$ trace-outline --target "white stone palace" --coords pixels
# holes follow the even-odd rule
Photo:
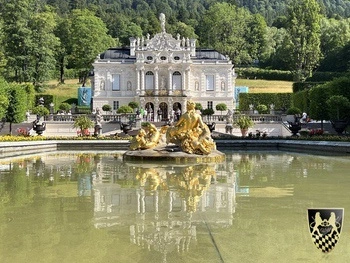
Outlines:
[[[216,104],[225,103],[229,109],[233,109],[235,79],[232,61],[226,56],[212,49],[202,49],[196,48],[196,39],[185,38],[178,35],[174,39],[165,29],[165,15],[160,13],[160,20],[162,32],[157,33],[152,39],[148,33],[146,37],[138,38],[130,38],[130,47],[120,48],[110,48],[98,56],[93,64],[94,72],[92,80],[92,108],[100,108],[106,104],[111,105],[114,111],[132,101],[138,102],[140,106],[153,114],[161,108],[162,120],[168,119],[172,113],[178,109],[185,113],[187,100],[191,99],[202,105],[203,109],[211,108],[215,111]]]

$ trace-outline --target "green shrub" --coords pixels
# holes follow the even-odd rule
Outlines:
[[[203,115],[208,116],[213,115],[214,114],[214,110],[211,108],[206,108],[208,109],[204,109],[202,112]]]
[[[108,112],[112,111],[112,109],[111,105],[107,104],[106,104],[102,106],[102,110],[106,112]]]
[[[256,108],[259,114],[264,114],[268,113],[268,108],[267,106],[263,104],[259,104]]]
[[[203,108],[201,104],[202,103],[196,103],[195,105],[195,109],[201,111],[203,110]]]
[[[216,109],[217,111],[221,111],[221,115],[222,113],[222,111],[226,111],[227,109],[227,105],[224,103],[220,103],[216,105]]]
[[[299,108],[295,107],[292,107],[288,108],[288,109],[286,113],[288,115],[298,115],[302,113],[302,112]]]
[[[293,93],[295,93],[299,91],[306,90],[312,89],[311,88],[325,83],[323,82],[296,82],[294,83],[293,84]]]
[[[139,104],[137,102],[133,101],[131,102],[129,102],[128,105],[130,107],[133,109],[137,109],[139,106]]]
[[[32,109],[32,113],[40,116],[45,116],[49,115],[50,112],[49,111],[46,107],[42,106],[37,106]]]
[[[128,105],[124,105],[120,107],[117,111],[117,113],[123,113],[121,114],[125,113],[123,114],[128,113],[133,113],[133,109],[129,106]]]
[[[340,95],[335,95],[331,97],[326,101],[326,102],[329,115],[330,119],[333,120],[345,120],[350,118],[350,104],[349,100],[345,97]]]
[[[59,109],[65,112],[67,112],[71,109],[71,105],[67,103],[62,103],[59,105]]]
[[[76,109],[76,113],[81,114],[91,114],[91,108],[88,106],[77,106]]]

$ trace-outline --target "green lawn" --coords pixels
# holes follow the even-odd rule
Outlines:
[[[236,86],[245,86],[249,87],[249,93],[292,93],[292,86],[293,82],[289,81],[284,81],[266,80],[262,80],[256,79],[258,80],[250,79],[236,79]]]
[[[78,88],[82,86],[81,85],[78,81],[78,79],[68,79],[67,81],[66,79],[64,84],[59,84],[57,80],[52,80],[45,83],[45,90],[44,94],[47,94],[55,96],[54,97],[55,110],[57,110],[60,104],[64,102],[66,102],[72,105],[72,101],[77,104],[78,92]],[[85,85],[90,86],[90,82]]]
[[[52,80],[44,84],[46,89],[44,93],[56,96],[62,96],[72,98],[77,98],[78,94],[78,88],[82,85],[78,83],[78,79],[67,79],[69,80],[65,80],[65,84],[59,84],[57,80]]]

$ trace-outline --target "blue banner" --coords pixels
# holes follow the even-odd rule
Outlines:
[[[91,87],[79,87],[78,90],[78,106],[90,106],[91,104],[91,100],[92,94]]]

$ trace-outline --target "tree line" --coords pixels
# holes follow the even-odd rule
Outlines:
[[[141,37],[149,33],[151,36],[161,31],[158,17],[162,11],[167,17],[166,31],[174,35],[197,39],[199,48],[213,48],[230,57],[236,67],[255,66],[268,69],[287,70],[292,71],[296,81],[303,81],[312,75],[315,70],[345,72],[349,69],[350,29],[350,21],[347,17],[349,5],[347,1],[330,1],[304,0],[282,1],[246,1],[182,0],[178,1],[164,0],[121,0],[117,1],[97,0],[20,0],[14,1],[0,0],[0,75],[8,81],[33,83],[37,91],[41,89],[44,81],[55,77],[63,83],[67,72],[74,71],[84,85],[91,70],[91,65],[98,54],[110,47],[129,45],[129,37]],[[274,19],[268,17],[266,10],[274,10]],[[337,14],[329,15],[335,6],[339,2]]]

